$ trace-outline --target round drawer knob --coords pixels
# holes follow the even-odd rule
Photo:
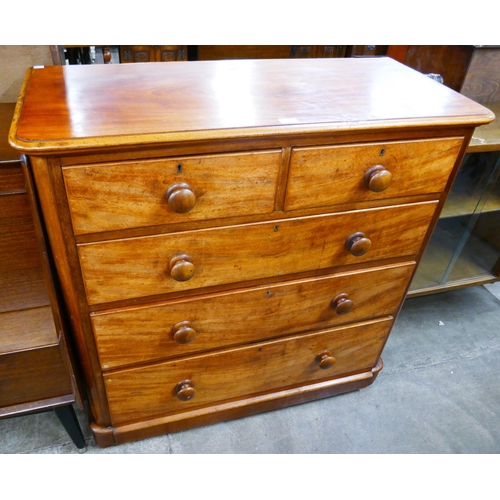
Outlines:
[[[357,257],[365,255],[371,248],[371,240],[362,232],[356,232],[350,236],[347,240],[345,245],[352,255]]]
[[[184,255],[175,256],[171,259],[169,265],[171,276],[177,281],[182,282],[187,281],[193,277],[195,271],[195,267],[190,256],[182,254]]]
[[[335,311],[339,315],[344,315],[350,313],[354,308],[354,303],[349,297],[348,293],[341,293],[336,296],[331,302],[331,306]]]
[[[377,165],[372,167],[365,173],[364,178],[364,183],[371,191],[376,192],[382,192],[388,188],[392,181],[392,173],[383,166],[381,165]]]
[[[183,321],[175,324],[172,328],[172,333],[175,341],[180,344],[187,344],[191,342],[196,338],[198,334],[195,329],[193,329],[190,321]]]
[[[189,380],[184,380],[178,383],[175,388],[176,395],[179,400],[183,401],[187,401],[193,399],[196,393],[196,390],[192,381],[188,379]]]
[[[319,363],[319,367],[322,369],[326,369],[330,368],[335,364],[336,360],[332,355],[330,351],[325,350],[325,351],[320,352],[316,357],[316,359]]]
[[[195,205],[196,201],[196,196],[193,191],[191,187],[186,183],[176,183],[169,188],[165,196],[166,196],[169,205],[172,210],[177,213],[186,213],[190,211]]]

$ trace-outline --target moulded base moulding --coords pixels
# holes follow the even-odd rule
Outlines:
[[[294,388],[209,406],[189,411],[114,427],[102,427],[92,421],[90,425],[96,442],[99,447],[104,448],[117,444],[122,444],[165,434],[177,432],[261,413],[330,397],[365,388],[373,383],[383,367],[383,362],[380,357],[377,364],[371,371],[316,383]]]

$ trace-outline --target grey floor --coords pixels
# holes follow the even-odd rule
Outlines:
[[[500,365],[500,283],[496,283],[407,300],[385,348],[383,358],[385,366],[374,384],[363,390],[268,413],[105,449],[97,448],[89,430],[85,411],[78,411],[87,441],[87,454],[393,454],[498,454],[500,450],[500,385],[497,378]],[[0,420],[0,454],[72,454],[78,452],[52,412],[4,420]]]

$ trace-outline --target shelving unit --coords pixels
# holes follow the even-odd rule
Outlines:
[[[37,412],[54,411],[79,450],[85,451],[85,440],[74,410],[73,405],[83,408],[83,401],[72,354],[66,316],[54,275],[52,257],[48,245],[31,174],[25,163],[17,152],[9,146],[7,138],[15,107],[14,103],[0,103],[0,419],[18,417]]]
[[[418,296],[467,286],[494,282],[500,280],[500,102],[482,103],[493,111],[497,118],[490,124],[476,129],[453,186],[428,246],[411,284],[409,296]]]

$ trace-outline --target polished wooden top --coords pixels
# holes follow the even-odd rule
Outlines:
[[[173,64],[157,63],[122,65],[57,66],[33,69],[28,72],[16,113],[10,136],[11,145],[20,150],[33,153],[102,147],[204,139],[221,139],[342,130],[409,127],[431,125],[478,124],[490,122],[495,117],[489,110],[419,73],[389,58],[349,58],[341,59],[247,60],[181,62]]]

